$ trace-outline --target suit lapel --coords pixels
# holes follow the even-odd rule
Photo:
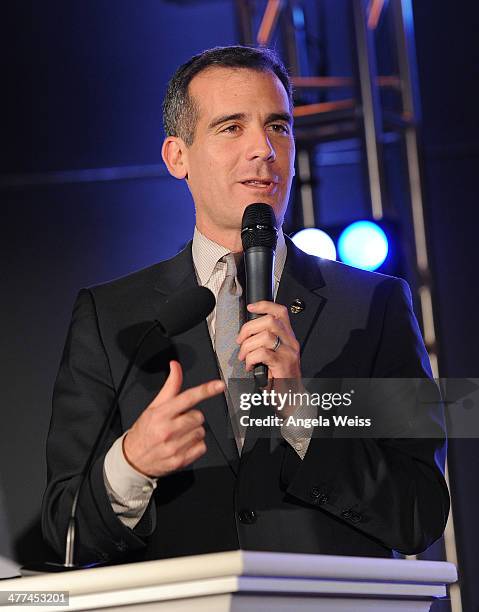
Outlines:
[[[319,259],[313,259],[298,249],[289,238],[285,236],[287,243],[288,253],[276,298],[277,303],[285,305],[288,309],[291,325],[297,339],[300,344],[302,353],[309,336],[310,331],[317,321],[326,302],[326,298],[320,293],[320,289],[324,287],[325,283],[319,267]]]
[[[206,321],[187,331],[172,338],[172,342],[179,360],[182,365],[184,377],[183,388],[187,389],[201,384],[209,380],[221,378]],[[239,457],[224,394],[221,394],[203,403],[201,407],[205,417],[206,427],[210,430],[229,465],[236,475]],[[164,263],[164,268],[158,276],[155,286],[156,299],[161,301],[168,295],[198,285],[192,259],[190,242],[176,257]]]

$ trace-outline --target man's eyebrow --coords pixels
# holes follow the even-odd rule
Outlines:
[[[208,125],[208,130],[212,130],[218,126],[229,121],[243,120],[247,117],[246,113],[236,113],[232,114],[224,115],[214,118]],[[270,123],[276,121],[283,121],[287,123],[291,126],[293,123],[293,118],[291,114],[287,112],[282,113],[272,113],[267,116],[265,123]]]
[[[266,119],[266,123],[270,123],[276,121],[283,121],[291,125],[293,124],[293,118],[291,114],[286,112],[287,113],[273,113],[269,115]]]
[[[208,130],[212,130],[219,125],[228,121],[237,120],[244,120],[247,114],[243,113],[233,113],[235,114],[223,115],[215,118],[210,122],[208,126]]]

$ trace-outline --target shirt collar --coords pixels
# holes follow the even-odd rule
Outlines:
[[[193,262],[199,281],[202,286],[206,285],[211,277],[220,258],[231,252],[229,249],[209,239],[200,232],[195,226],[192,244],[192,254]],[[280,281],[286,259],[287,249],[282,228],[279,227],[277,245],[275,255],[274,275],[277,282]]]

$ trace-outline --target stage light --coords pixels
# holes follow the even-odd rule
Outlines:
[[[357,221],[348,226],[341,234],[338,241],[338,250],[340,259],[345,263],[361,269],[370,270],[375,270],[381,266],[386,259],[389,249],[387,236],[383,230],[377,224],[370,221]]]
[[[317,228],[309,228],[298,231],[292,238],[295,245],[306,253],[327,259],[334,260],[336,259],[336,249],[333,241],[327,233]]]

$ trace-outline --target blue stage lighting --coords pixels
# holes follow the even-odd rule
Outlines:
[[[333,241],[327,233],[317,228],[309,228],[298,231],[292,238],[295,245],[306,253],[327,259],[334,260],[336,259],[336,249]]]
[[[366,270],[375,270],[381,266],[387,257],[388,251],[388,239],[381,227],[370,221],[357,221],[348,226],[341,234],[338,241],[338,250],[340,258],[344,263]]]

